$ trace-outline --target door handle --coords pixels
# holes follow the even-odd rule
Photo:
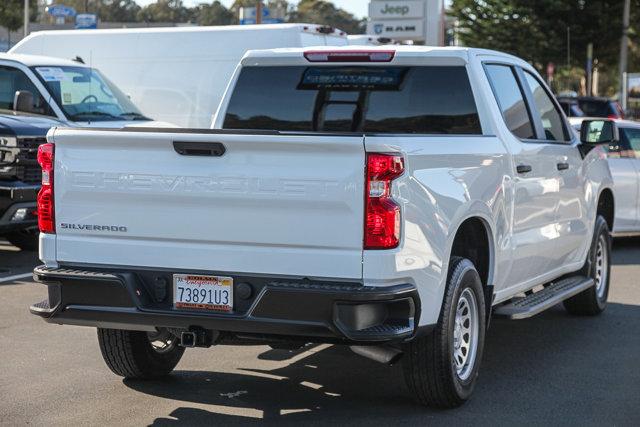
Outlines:
[[[223,155],[226,151],[225,147],[222,143],[216,142],[175,141],[173,143],[174,150],[180,155],[195,156],[208,156],[219,157]]]
[[[569,164],[567,163],[558,163],[557,165],[557,169],[560,171],[569,169]]]
[[[529,165],[528,165],[521,164],[516,166],[517,173],[522,174],[527,173],[532,171],[532,167]]]

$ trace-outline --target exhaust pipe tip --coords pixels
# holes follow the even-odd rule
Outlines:
[[[403,357],[403,352],[396,348],[388,346],[349,346],[354,353],[374,361],[390,366],[398,362]]]

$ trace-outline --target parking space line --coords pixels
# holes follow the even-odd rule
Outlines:
[[[0,283],[8,282],[12,281],[29,277],[32,277],[33,273],[29,272],[30,273],[26,273],[10,276],[4,277],[0,277]]]

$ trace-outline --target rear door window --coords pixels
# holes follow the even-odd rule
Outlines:
[[[527,71],[524,71],[525,80],[533,96],[533,102],[539,114],[544,132],[544,139],[548,141],[565,141],[569,139],[567,134],[562,116],[548,93],[536,77]]]
[[[493,64],[488,64],[486,69],[491,85],[506,124],[510,131],[516,136],[523,139],[535,139],[535,134],[524,97],[513,70],[512,66]]]
[[[229,103],[223,125],[224,129],[234,129],[379,133],[435,134],[482,134],[481,127],[466,69],[459,66],[425,67],[307,66],[278,66],[274,67],[246,67],[242,70]]]

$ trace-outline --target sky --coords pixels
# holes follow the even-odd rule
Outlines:
[[[335,5],[348,11],[358,17],[359,19],[368,15],[368,8],[369,0],[331,0]],[[190,7],[202,3],[207,3],[212,2],[209,0],[183,0],[184,4]],[[136,0],[137,3],[142,6],[155,2],[155,0]],[[224,5],[228,7],[232,4],[234,0],[220,0]],[[291,3],[298,2],[295,0],[290,0]]]

